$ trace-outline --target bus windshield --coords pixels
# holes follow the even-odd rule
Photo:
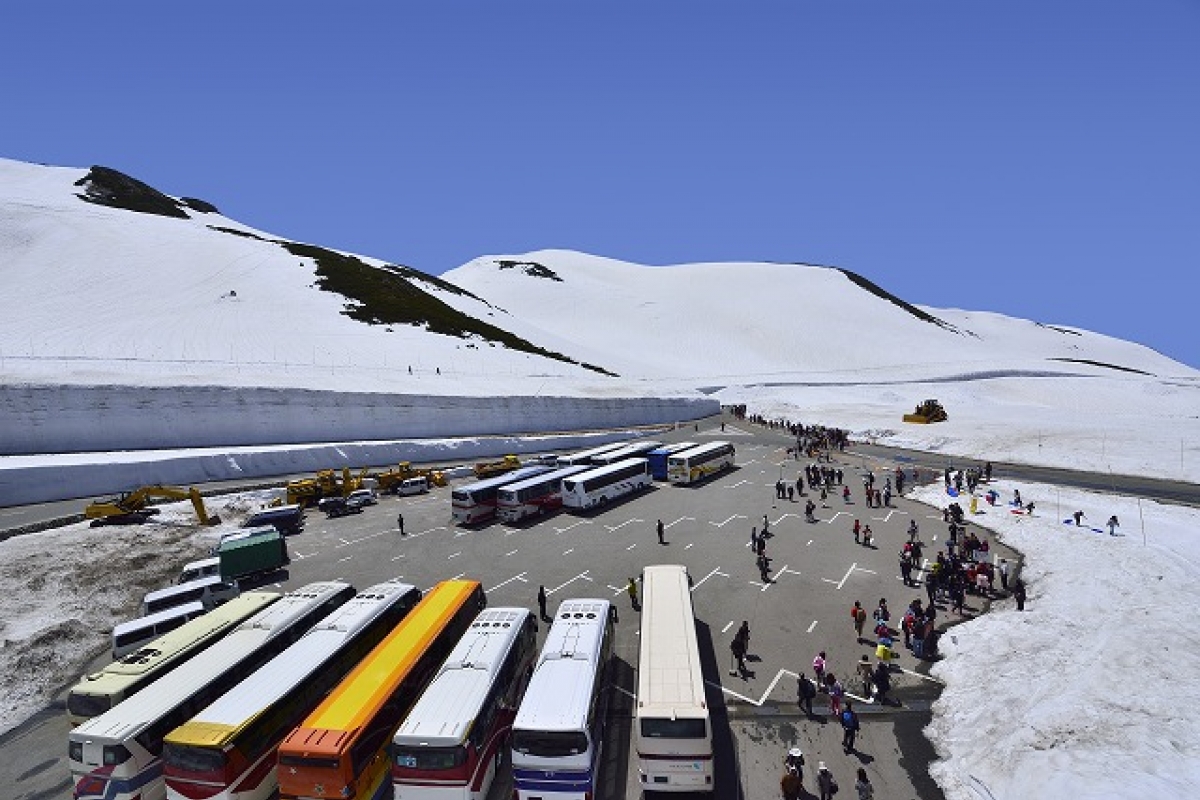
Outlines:
[[[67,704],[69,712],[83,718],[98,716],[111,708],[110,698],[106,695],[102,696],[72,693],[68,693]]]
[[[399,747],[395,748],[395,762],[397,766],[411,769],[424,770],[447,770],[461,766],[466,762],[467,754],[462,746],[436,748],[432,747]]]
[[[555,758],[584,753],[588,748],[588,739],[582,731],[564,731],[560,732],[544,731],[513,731],[513,749],[518,752],[537,757]]]

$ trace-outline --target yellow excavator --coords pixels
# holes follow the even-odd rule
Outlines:
[[[190,500],[201,525],[209,526],[219,524],[220,516],[208,514],[199,491],[194,487],[186,489],[171,486],[153,485],[141,487],[113,498],[93,501],[84,509],[85,517],[92,520],[91,526],[95,527],[108,524],[141,524],[160,510],[150,505],[151,499]]]
[[[521,464],[519,458],[515,455],[507,455],[500,459],[495,461],[485,462],[479,462],[474,465],[474,472],[477,478],[482,479],[496,476],[520,468]]]

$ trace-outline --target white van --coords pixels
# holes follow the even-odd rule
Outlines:
[[[192,602],[200,602],[207,611],[239,595],[240,591],[236,584],[225,582],[218,576],[210,576],[193,581],[150,592],[144,596],[141,607],[141,616],[147,616],[169,608]]]
[[[374,489],[362,488],[351,492],[346,498],[347,505],[357,505],[362,507],[377,504],[378,500],[377,494]]]
[[[207,609],[199,602],[191,602],[119,624],[112,630],[112,659],[117,660],[205,613]]]
[[[429,490],[428,479],[423,476],[403,480],[397,488],[397,494],[403,496],[413,495],[426,493]]]
[[[182,569],[177,584],[183,584],[211,576],[219,576],[220,570],[220,559],[216,556],[186,563]]]

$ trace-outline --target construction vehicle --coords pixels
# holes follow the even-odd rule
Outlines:
[[[377,473],[372,476],[377,482],[377,490],[381,493],[396,493],[403,482],[412,478],[425,477],[430,485],[439,486],[446,486],[446,478],[441,470],[431,469],[415,469],[410,461],[403,461],[398,463],[397,469],[390,469],[381,473]]]
[[[344,497],[354,490],[361,488],[368,475],[368,469],[364,468],[356,475],[352,474],[349,468],[342,468],[340,481],[336,471],[332,469],[319,470],[315,479],[302,479],[288,482],[286,489],[286,503],[290,505],[298,504],[304,507],[314,505],[321,499],[327,497]]]
[[[474,465],[474,472],[477,478],[482,479],[491,477],[515,470],[521,467],[521,463],[517,456],[513,455],[506,455],[501,460],[486,462],[479,462]]]
[[[151,499],[190,500],[201,525],[209,526],[219,524],[221,520],[217,515],[209,515],[206,509],[199,491],[194,487],[186,489],[171,486],[153,485],[141,487],[132,491],[123,493],[114,498],[93,501],[85,509],[85,517],[92,520],[91,527],[112,524],[140,524],[159,512],[159,509],[150,505]]]
[[[903,421],[909,423],[926,424],[948,420],[948,416],[944,409],[938,401],[934,399],[926,399],[916,406],[915,413],[904,415]]]

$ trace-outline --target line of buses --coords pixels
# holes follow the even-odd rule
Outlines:
[[[511,765],[515,800],[594,799],[602,786],[601,767],[610,687],[615,613],[607,599],[571,599],[561,602],[539,654],[535,616],[526,608],[488,608],[481,584],[472,580],[446,580],[425,592],[394,579],[357,593],[344,581],[317,582],[287,593],[249,592],[152,643],[143,661],[124,659],[71,691],[68,750],[74,797],[90,800],[231,799],[422,798],[484,798],[506,761]],[[700,664],[689,578],[683,566],[658,565],[645,568],[634,740],[643,787],[661,791],[712,791],[713,785],[712,731]]]
[[[555,466],[539,465],[525,467],[504,475],[464,485],[452,491],[452,517],[457,524],[475,525],[497,518],[507,524],[554,512],[561,508],[578,511],[594,509],[646,488],[654,478],[676,484],[694,484],[734,465],[735,449],[729,442],[717,441],[702,445],[690,442],[667,445],[654,441],[629,444],[614,443],[558,458]]]

